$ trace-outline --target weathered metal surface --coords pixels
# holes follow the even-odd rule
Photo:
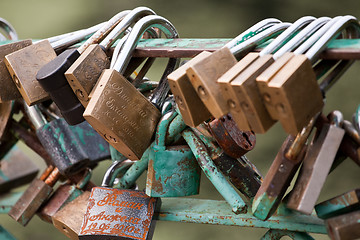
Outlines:
[[[283,230],[278,230],[270,229],[270,230],[266,232],[266,234],[260,239],[263,240],[280,240],[282,237],[287,236],[292,239],[295,240],[315,240],[310,235],[305,232],[299,232]]]
[[[141,39],[133,55],[137,57],[176,57],[178,58],[193,57],[205,50],[212,52],[220,48],[230,41],[232,39]],[[360,39],[337,39],[330,42],[327,49],[320,55],[320,58],[327,59],[360,59]],[[260,49],[256,50],[260,52]]]
[[[346,213],[356,210],[360,209],[360,189],[356,189],[335,197],[331,199],[324,201],[320,203],[315,206],[315,210],[319,218],[325,219]]]
[[[209,200],[186,198],[166,198],[162,200],[161,210],[156,213],[155,218],[162,221],[170,221],[207,224],[252,227],[278,229],[285,229],[291,231],[296,231],[312,233],[326,233],[324,221],[313,215],[310,216],[294,212],[288,215],[274,215],[266,221],[259,220],[253,216],[249,208],[247,213],[238,214],[234,214],[226,201]]]
[[[146,185],[146,194],[153,197],[178,197],[194,195],[199,193],[201,170],[190,148],[186,145],[165,146],[165,143],[168,127],[177,114],[177,113],[173,111],[165,114],[158,125],[157,131],[155,137],[155,143],[152,147],[149,156],[149,161]]]
[[[238,128],[236,124],[231,115],[232,114],[227,114],[219,119],[215,119],[209,123],[209,128],[214,137],[226,154],[234,158],[238,158],[250,151],[255,147],[256,142],[256,138],[255,134],[251,131],[243,131]]]
[[[27,184],[33,180],[36,176],[39,170],[39,169],[24,152],[17,147],[15,144],[10,151],[5,156],[0,162],[0,193],[6,192],[13,188],[15,188]]]
[[[151,239],[155,225],[155,221],[152,220],[154,212],[158,204],[160,204],[160,199],[149,197],[143,192],[132,190],[123,190],[100,187],[93,188],[90,196],[88,205],[79,234],[79,239],[147,239]]]
[[[296,171],[302,160],[303,154],[294,159],[290,159],[285,156],[285,154],[293,143],[295,137],[289,136],[284,142],[280,149],[262,183],[253,201],[252,210],[255,216],[260,219],[265,220],[271,216],[275,211],[277,207],[282,199]]]
[[[200,166],[205,174],[219,192],[229,204],[235,213],[240,213],[246,210],[246,205],[239,195],[232,186],[228,183],[223,175],[217,168],[214,164],[208,153],[206,148],[191,130],[183,130],[182,135],[190,147]]]
[[[10,234],[7,230],[0,225],[0,239],[5,240],[16,240],[16,238]]]
[[[44,203],[51,193],[53,185],[54,185],[60,176],[58,169],[55,168],[44,181],[40,179],[36,179],[32,181],[30,185],[19,199],[11,209],[8,214],[11,217],[25,227],[27,225],[41,205],[43,203]]]
[[[336,240],[342,240],[359,239],[360,235],[360,211],[356,211],[345,214],[336,217],[330,218],[325,221],[328,233],[331,239]]]

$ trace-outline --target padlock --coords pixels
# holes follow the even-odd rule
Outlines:
[[[145,97],[127,80],[121,75],[129,61],[129,57],[137,42],[146,30],[154,24],[160,29],[165,32],[167,36],[173,38],[178,36],[176,31],[170,22],[163,18],[158,16],[146,16],[137,22],[124,45],[123,52],[120,53],[117,61],[113,69],[104,70],[100,77],[96,86],[93,90],[93,94],[84,113],[85,118],[95,130],[109,142],[112,146],[129,159],[140,159],[146,148],[150,145],[152,136],[161,114],[157,108],[152,103],[158,104],[164,102],[168,92],[166,78],[169,73],[168,71],[172,71],[174,66],[166,69],[158,88],[154,91],[151,102]]]
[[[93,44],[89,46],[64,74],[73,91],[84,107],[86,107],[88,103],[90,93],[103,70],[110,68],[110,62],[106,53],[106,52],[120,35],[134,22],[135,22],[142,17],[149,15],[155,15],[155,12],[146,7],[139,7],[134,9],[124,17],[124,18],[105,38],[100,44]]]
[[[355,189],[353,190],[345,193],[330,199],[317,204],[315,208],[316,213],[319,218],[326,219],[334,217],[340,215],[345,214],[352,211],[360,209],[360,189]]]
[[[315,116],[308,124],[296,137],[289,135],[284,142],[269,169],[262,184],[257,192],[252,205],[252,211],[254,216],[262,220],[268,219],[275,212],[292,180],[304,156],[305,143],[312,130],[316,120]]]
[[[36,133],[41,143],[52,158],[52,165],[56,166],[61,174],[65,176],[70,176],[84,169],[89,163],[89,157],[88,155],[81,146],[82,145],[81,141],[71,130],[69,126],[64,119],[61,118],[48,122],[37,106],[32,106],[30,107],[24,104],[25,111],[36,129]]]
[[[204,51],[203,52],[194,57],[192,60],[186,63],[168,75],[168,79],[171,90],[174,95],[175,99],[184,121],[187,125],[191,127],[195,127],[205,120],[209,119],[212,116],[196,93],[189,80],[186,74],[186,70],[190,65],[200,61],[212,53]]]
[[[58,211],[52,216],[52,222],[55,227],[61,232],[69,238],[75,240],[79,240],[78,236],[84,216],[86,212],[91,190],[94,186],[91,182],[87,184],[84,192],[78,197],[68,203],[62,208]],[[113,183],[118,174],[122,174],[129,169],[133,162],[129,160],[124,160],[126,161],[113,163],[109,169],[104,176],[103,183],[109,186]],[[86,178],[80,180],[82,184],[86,183]],[[75,182],[79,182],[76,179]],[[84,188],[79,186],[77,187]]]
[[[188,77],[186,73],[186,69],[191,65],[197,63],[212,54],[205,51],[196,56],[192,59],[168,75],[168,79],[172,93],[174,94],[175,100],[178,106],[184,121],[188,126],[193,127],[198,126],[201,122],[205,121],[211,117],[211,114],[201,100],[192,86]],[[267,27],[279,22],[281,22],[276,19],[267,19],[258,23],[247,30],[226,44],[225,47],[230,48],[246,40],[252,36],[252,34],[260,32]]]
[[[272,104],[276,110],[280,121],[285,131],[290,134],[295,134],[300,131],[303,126],[307,123],[312,116],[321,110],[324,104],[323,99],[323,95],[316,81],[316,77],[312,68],[312,63],[316,61],[320,52],[332,38],[336,36],[347,25],[352,24],[357,24],[355,18],[350,16],[336,18],[330,21],[326,24],[296,50],[294,51],[295,56],[288,61],[272,78],[267,84],[270,90],[265,92],[268,104]],[[308,41],[312,44],[311,48],[307,51],[305,55],[297,54],[308,47]],[[324,35],[314,44],[312,42],[314,36],[321,37],[320,33]]]
[[[256,137],[254,132],[250,131],[243,131],[238,128],[230,113],[218,119],[215,119],[208,124],[209,129],[219,145],[223,149],[225,153],[233,158],[238,158],[250,151],[255,147],[256,141]]]
[[[85,190],[90,191],[95,185],[90,182],[91,174],[91,169],[85,169],[85,170],[71,177],[72,179],[68,179],[67,182],[57,187],[55,191],[51,196],[41,207],[38,211],[37,214],[42,220],[52,224],[52,218],[56,213],[70,202],[74,200],[81,195]]]
[[[160,208],[160,199],[147,196],[144,192],[135,190],[115,189],[107,187],[96,187],[92,189],[86,213],[84,217],[79,235],[79,239],[104,239],[108,238],[115,239],[150,239],[152,238],[155,222],[152,218],[156,209]],[[111,181],[118,171],[113,172],[110,168],[111,174],[106,173],[102,185],[112,185]],[[127,168],[123,161],[120,168]]]
[[[345,132],[340,126],[341,122],[343,119],[341,112],[337,111],[334,111],[329,114],[328,118],[330,118],[333,123],[329,125],[324,125],[320,132],[307,149],[307,152],[304,158],[303,163],[294,187],[290,195],[287,203],[287,207],[301,212],[307,214],[311,214],[318,198],[323,185],[332,165]]]
[[[23,194],[20,198],[11,209],[8,214],[12,218],[19,223],[25,227],[35,214],[41,205],[50,195],[53,189],[54,184],[56,183],[60,176],[58,169],[50,166],[44,172],[40,178],[32,181],[30,185]]]
[[[297,31],[315,19],[312,17],[303,17],[290,26],[259,53],[250,53],[241,60],[218,80],[219,85],[222,92],[228,105],[228,107],[234,118],[240,128],[246,130],[250,128],[257,133],[265,133],[275,122],[269,115],[264,106],[262,100],[255,82],[256,77],[274,61],[274,57],[270,54],[279,47],[285,41],[292,37],[296,31]],[[268,34],[264,34],[264,38],[268,38]],[[275,33],[276,36],[279,33]]]
[[[233,158],[226,154],[222,149],[217,146],[216,142],[207,136],[206,129],[199,131],[197,129],[193,129],[194,133],[199,137],[207,148],[210,156],[212,160],[216,166],[222,173],[228,181],[251,201],[252,201],[262,182],[262,176],[253,164],[244,156]]]
[[[360,212],[359,210],[357,211],[351,212],[346,214],[340,215],[336,217],[327,219],[325,222],[327,230],[329,237],[333,240],[342,240],[359,239],[360,237]]]
[[[27,184],[33,180],[36,176],[39,170],[38,168],[25,153],[21,150],[15,145],[11,149],[0,162],[0,193],[6,192],[13,188],[15,188]]]
[[[160,121],[158,125],[154,145],[151,145],[151,149],[147,175],[146,188],[146,195],[153,197],[178,197],[196,195],[199,193],[201,170],[190,148],[186,145],[165,146],[165,140],[170,123],[177,115],[176,111],[172,111],[165,114]]]
[[[6,102],[0,103],[0,141],[2,143],[7,134],[6,133],[8,130],[8,126],[11,119],[12,118],[13,108],[14,103],[10,101]]]
[[[65,51],[51,61],[41,67],[37,73],[36,78],[39,83],[49,94],[52,100],[53,100],[60,110],[62,115],[69,124],[74,125],[84,121],[84,119],[82,115],[85,109],[84,108],[75,95],[65,77],[64,74],[73,63],[79,58],[81,53],[87,49],[91,44],[99,41],[114,28],[116,24],[120,22],[129,11],[122,11],[113,17],[77,49],[70,49]],[[106,62],[99,62],[95,63],[106,66]]]
[[[68,46],[73,44],[77,41],[80,41],[90,34],[94,32],[94,28],[90,28],[86,31],[82,31],[66,38],[66,40],[61,40],[51,43],[47,40],[40,41],[36,43],[9,54],[5,56],[5,64],[16,86],[28,105],[33,105],[49,98],[49,96],[36,80],[36,75],[42,66],[49,62],[56,57],[55,49],[58,47]]]

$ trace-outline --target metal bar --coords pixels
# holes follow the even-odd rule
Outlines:
[[[232,39],[142,39],[139,43],[133,55],[135,57],[173,57],[180,58],[193,57],[203,51],[214,51],[222,47]],[[360,39],[336,39],[329,43],[328,49],[321,54],[320,58],[325,59],[360,59]],[[259,51],[262,49],[257,49],[254,51]]]
[[[252,227],[278,229],[285,229],[289,231],[295,231],[313,233],[319,233],[326,234],[326,229],[324,225],[324,221],[318,218],[314,215],[306,215],[296,212],[286,215],[274,215],[266,221],[260,220],[253,216],[250,209],[247,213],[239,214],[234,214],[231,210],[230,205],[225,201],[184,198],[162,198],[162,203],[160,211],[155,214],[155,219],[163,221],[169,221],[206,224],[223,225],[246,227]]]

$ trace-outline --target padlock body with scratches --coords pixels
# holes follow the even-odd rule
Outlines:
[[[8,70],[16,86],[24,99],[29,106],[33,105],[40,102],[44,101],[49,98],[48,94],[41,86],[36,79],[36,73],[40,70],[42,66],[49,62],[57,56],[50,44],[48,40],[43,40],[12,53],[5,56],[5,63]]]
[[[159,199],[148,196],[143,192],[132,190],[106,188],[104,187],[97,187],[93,188],[90,196],[86,213],[84,217],[79,235],[79,239],[143,239],[143,240],[152,238],[155,222],[152,218],[158,203]]]
[[[150,143],[157,124],[161,116],[160,111],[128,81],[121,74],[114,70],[106,69],[102,74],[84,113],[84,117],[97,132],[116,149],[125,156],[132,160],[139,160]]]
[[[89,95],[91,91],[95,85],[101,74],[103,70],[108,69],[110,65],[110,62],[106,54],[98,44],[92,44],[87,48],[65,73],[66,78],[73,91],[83,106],[86,107],[89,101]]]

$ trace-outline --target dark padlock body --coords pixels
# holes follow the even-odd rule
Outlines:
[[[262,181],[262,176],[258,174],[256,170],[255,170],[241,159],[235,159],[223,153],[217,158],[213,159],[214,163],[225,176],[239,191],[250,199],[254,198],[257,192],[261,185]]]
[[[209,123],[209,127],[212,134],[225,153],[230,156],[234,158],[238,158],[250,151],[255,147],[256,142],[256,138],[255,134],[251,131],[243,131],[238,128],[230,113],[218,119],[215,119]]]
[[[36,176],[39,170],[37,166],[15,145],[5,156],[0,163],[0,193],[6,192],[13,188],[15,188],[27,184],[33,180]]]
[[[90,164],[95,164],[100,161],[111,158],[109,146],[109,143],[102,138],[93,128],[88,122],[85,121],[81,123],[70,127],[70,128],[80,141],[79,140],[80,145],[77,147],[81,147],[87,155],[90,161]]]
[[[65,77],[64,74],[66,71],[75,61],[81,54],[75,49],[69,49],[60,54],[56,58],[45,65],[37,72],[36,78],[45,91],[48,92],[52,100],[53,100],[60,110],[62,115],[68,123],[68,124],[73,125],[83,122],[85,120],[82,115],[85,109],[76,96],[72,90]]]
[[[155,223],[152,219],[154,213],[157,206],[160,202],[160,199],[149,197],[143,192],[132,190],[116,189],[101,187],[95,187],[92,190],[88,204],[87,211],[84,217],[82,226],[79,235],[79,239],[92,240],[103,239],[151,239],[153,234]]]
[[[40,206],[44,201],[50,194],[52,192],[52,188],[43,181],[39,179],[35,179],[26,190],[21,197],[11,209],[8,214],[11,217],[22,225],[26,226]]]
[[[72,131],[70,127],[65,120],[60,118],[52,121],[46,124],[41,128],[37,129],[37,135],[40,141],[44,147],[50,155],[53,161],[53,165],[57,167],[62,175],[68,176],[76,173],[85,168],[89,163],[88,155],[85,152],[82,147],[78,147],[81,145],[80,141]]]

